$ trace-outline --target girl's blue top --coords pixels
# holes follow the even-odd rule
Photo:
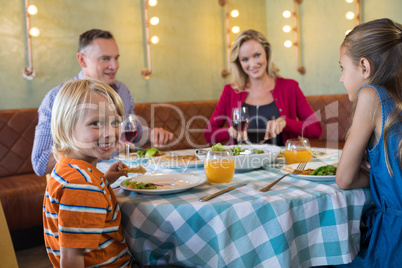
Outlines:
[[[370,185],[373,201],[375,206],[365,212],[362,218],[361,227],[361,248],[359,253],[351,263],[346,267],[402,267],[402,169],[398,157],[398,147],[402,137],[402,123],[395,124],[389,131],[387,137],[387,144],[384,144],[384,125],[387,119],[395,107],[395,103],[385,89],[381,87],[369,86],[375,89],[381,101],[382,121],[382,129],[380,138],[377,144],[373,148],[369,143],[367,146],[367,152],[369,161],[371,166],[370,177]],[[385,145],[388,147],[388,157],[393,174],[391,175],[388,171],[386,163]]]

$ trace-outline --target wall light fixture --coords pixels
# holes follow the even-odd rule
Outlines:
[[[361,23],[360,6],[360,0],[344,0],[348,3],[351,3],[355,2],[356,4],[356,12],[350,11],[349,11],[345,14],[345,18],[349,20],[354,20],[356,21],[356,25],[358,25]],[[350,29],[346,31],[345,35],[346,35],[351,31]]]
[[[235,18],[239,16],[239,11],[235,9],[230,12],[229,13],[228,0],[219,0],[218,2],[220,6],[224,7],[225,19],[224,25],[225,31],[225,39],[224,44],[226,48],[226,52],[227,68],[223,70],[222,70],[221,74],[223,78],[225,78],[229,76],[231,72],[231,68],[230,55],[231,44],[230,43],[230,34],[231,32],[235,34],[239,33],[240,31],[240,27],[238,26],[233,26],[230,30],[229,21],[230,17]]]
[[[297,67],[298,72],[303,75],[306,71],[305,67],[302,64],[301,46],[300,37],[300,30],[299,9],[299,5],[302,4],[302,0],[294,0],[294,11],[292,12],[288,10],[284,11],[283,13],[283,17],[286,18],[294,17],[294,26],[292,27],[288,25],[283,26],[283,31],[287,33],[293,31],[295,35],[294,36],[295,41],[288,40],[284,42],[284,46],[288,48],[292,47],[293,45],[296,49]]]
[[[34,27],[31,28],[30,17],[30,15],[36,15],[38,12],[38,8],[34,5],[29,5],[29,0],[25,0],[25,13],[26,29],[27,49],[28,63],[28,67],[24,67],[22,74],[24,78],[28,80],[32,80],[35,76],[35,71],[33,66],[32,45],[31,38],[33,37],[31,36],[36,37],[40,35],[40,31],[38,28]]]
[[[150,31],[149,29],[150,25],[157,25],[159,22],[159,18],[154,16],[150,20],[149,18],[149,14],[148,9],[150,6],[153,7],[157,5],[157,0],[144,0],[144,20],[145,34],[146,46],[147,64],[147,68],[144,68],[141,73],[144,79],[149,79],[152,73],[151,58],[151,44],[155,44],[159,43],[159,37],[155,35],[150,38]]]

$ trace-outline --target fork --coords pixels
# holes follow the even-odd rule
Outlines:
[[[296,169],[291,173],[289,173],[284,175],[267,186],[259,190],[262,192],[265,192],[272,188],[275,185],[281,180],[285,177],[289,175],[300,174],[302,173],[307,163],[308,162],[300,162]]]

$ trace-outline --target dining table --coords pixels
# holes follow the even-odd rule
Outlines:
[[[258,191],[282,175],[278,161],[257,169],[236,171],[230,184],[212,184],[207,182],[181,192],[166,194],[144,194],[120,188],[121,181],[128,178],[121,178],[113,185],[122,215],[122,225],[127,243],[133,257],[145,265],[175,265],[185,267],[304,267],[345,264],[351,262],[360,249],[360,221],[362,214],[373,204],[369,188],[343,190],[338,187],[334,178],[327,180],[310,180],[288,175],[267,192]],[[149,171],[145,174],[192,174],[205,180],[204,165],[184,166],[173,168],[149,163],[143,159],[142,162],[133,161],[133,165],[142,164]],[[316,148],[326,152],[329,156],[322,159],[318,158],[311,161],[320,162],[324,165],[338,162],[342,150]],[[246,185],[216,197],[206,202],[200,202],[200,198],[241,182]],[[105,171],[115,159],[98,163],[98,169]],[[172,152],[176,154],[194,154],[194,149]]]

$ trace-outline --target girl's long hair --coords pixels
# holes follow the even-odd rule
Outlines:
[[[388,136],[392,127],[402,123],[402,25],[389,19],[378,19],[356,26],[345,38],[342,44],[346,49],[346,53],[354,62],[357,66],[362,58],[366,58],[370,63],[372,71],[369,84],[383,87],[389,94],[395,103],[395,107],[385,122],[383,135],[384,137],[386,161],[387,167],[389,174],[393,174],[389,161],[389,149],[387,145]],[[399,140],[398,149],[398,155],[399,163],[402,167],[402,140]],[[402,133],[395,133],[396,136]]]

